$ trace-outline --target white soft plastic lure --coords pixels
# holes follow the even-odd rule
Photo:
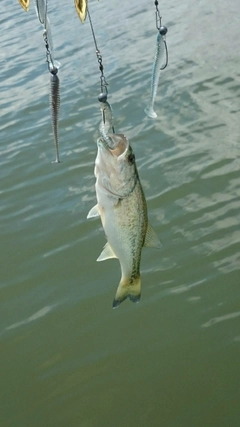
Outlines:
[[[110,104],[109,104],[106,99],[104,102],[100,102],[100,107],[102,114],[102,119],[99,128],[100,134],[101,136],[110,148],[112,148],[111,147],[113,143],[111,139],[108,135],[110,133],[115,133],[113,123],[113,114],[112,109]]]
[[[157,118],[157,114],[154,110],[154,105],[157,92],[160,75],[161,70],[167,67],[167,48],[165,38],[167,32],[167,28],[163,26],[160,29],[157,36],[157,41],[156,46],[155,57],[152,70],[151,85],[151,94],[150,101],[148,105],[144,110],[147,115],[151,118]],[[164,60],[165,58],[165,64],[163,67]]]

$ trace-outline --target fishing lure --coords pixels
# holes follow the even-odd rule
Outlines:
[[[19,0],[20,5],[21,5],[26,12],[28,11],[30,3],[30,0]]]
[[[52,162],[55,163],[60,163],[59,150],[58,126],[58,120],[60,105],[60,83],[59,79],[57,75],[58,71],[58,68],[54,67],[50,72],[50,105],[52,117],[52,124],[54,136],[54,140],[56,149],[56,160]]]
[[[57,75],[60,64],[54,60],[53,55],[53,50],[52,39],[51,35],[50,24],[47,14],[47,8],[48,4],[47,0],[35,0],[36,8],[37,15],[41,24],[43,25],[44,29],[43,34],[43,38],[45,43],[46,51],[46,57],[50,74],[50,105],[52,121],[52,125],[54,137],[54,141],[56,149],[56,158],[54,163],[60,163],[59,150],[58,124],[59,111],[60,107],[60,83],[59,79]]]
[[[84,23],[86,18],[87,12],[87,0],[75,0],[75,7],[78,15],[82,23]]]
[[[100,102],[100,107],[102,114],[102,119],[100,124],[99,127],[100,134],[110,149],[113,145],[112,139],[108,136],[109,132],[110,134],[115,133],[114,127],[113,124],[113,114],[111,106],[107,101],[107,97],[105,94],[101,93],[98,98]]]
[[[47,15],[48,0],[35,0],[35,7],[38,18],[44,29],[43,32],[43,38],[45,43],[46,51],[46,60],[50,74],[50,105],[52,120],[52,124],[54,137],[54,141],[56,149],[56,159],[53,163],[60,163],[59,152],[58,124],[59,111],[60,107],[60,83],[59,79],[57,75],[60,64],[59,62],[54,60],[53,55],[53,46],[51,33],[50,22]],[[19,2],[26,12],[29,10],[30,0],[19,0]]]
[[[74,0],[76,10],[79,17],[82,23],[82,25],[85,21],[87,15],[88,7],[88,0]]]
[[[160,76],[160,72],[166,68],[168,63],[168,54],[165,36],[167,32],[167,27],[161,26],[158,33],[157,38],[155,57],[152,70],[151,85],[151,94],[150,101],[148,105],[144,110],[147,115],[151,118],[155,118],[158,116],[154,110],[154,104],[157,92],[158,85]],[[164,54],[165,52],[165,63],[163,66]]]

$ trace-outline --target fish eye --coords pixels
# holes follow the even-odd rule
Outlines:
[[[134,164],[135,160],[135,155],[132,153],[130,153],[128,157],[128,161],[130,164]]]

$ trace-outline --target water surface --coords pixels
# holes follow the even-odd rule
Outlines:
[[[239,145],[240,75],[238,2],[223,0],[215,4],[204,0],[194,4],[188,0],[181,4],[171,1],[159,4],[164,23],[168,28],[169,66],[161,75],[155,107],[159,119],[151,120],[143,113],[150,95],[150,80],[156,40],[154,2],[92,1],[89,5],[109,87],[109,99],[114,111],[116,130],[125,133],[132,143],[148,204],[150,221],[162,241],[162,250],[144,249],[141,266],[143,287],[141,303],[136,305],[126,302],[115,311],[110,308],[120,276],[118,260],[95,263],[106,241],[100,222],[86,219],[87,213],[96,202],[93,173],[100,116],[98,101],[100,76],[89,23],[81,25],[72,2],[49,2],[49,15],[51,23],[55,57],[60,62],[61,106],[59,129],[61,164],[51,164],[55,157],[49,107],[49,81],[41,26],[38,22],[32,2],[29,12],[25,13],[18,3],[1,0],[0,99],[0,152],[1,273],[0,348],[1,383],[0,392],[0,427],[103,427],[115,425],[123,427],[240,427],[239,361],[240,357],[240,154]]]

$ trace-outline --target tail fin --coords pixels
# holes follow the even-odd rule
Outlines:
[[[117,308],[125,299],[129,298],[131,302],[137,303],[140,301],[141,293],[141,279],[140,274],[137,278],[129,280],[130,279],[121,279],[114,299],[113,302],[113,308]]]
[[[157,115],[152,106],[152,105],[148,106],[144,109],[145,113],[149,116],[147,117],[153,118],[157,118]]]

